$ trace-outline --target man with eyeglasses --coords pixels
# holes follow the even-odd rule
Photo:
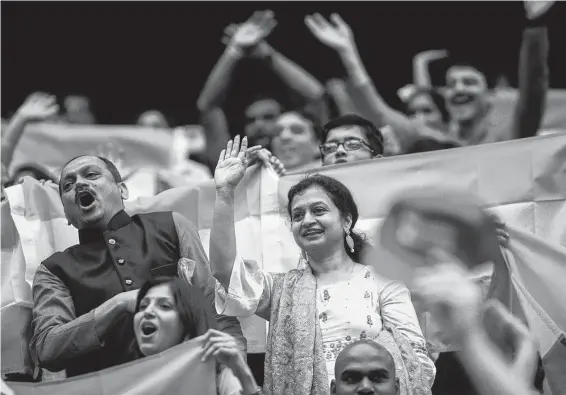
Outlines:
[[[355,114],[348,114],[336,118],[325,124],[322,131],[323,143],[320,147],[323,166],[352,162],[382,157],[383,153],[383,137],[380,131],[369,121]]]

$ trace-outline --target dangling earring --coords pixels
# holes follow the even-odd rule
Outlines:
[[[346,236],[345,241],[346,239],[346,244],[347,244],[349,248],[351,253],[354,253],[354,241],[350,234],[350,232],[348,229],[346,232]]]

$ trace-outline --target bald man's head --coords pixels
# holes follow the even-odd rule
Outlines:
[[[395,374],[395,364],[392,356],[384,347],[377,343],[370,340],[360,340],[349,345],[341,351],[337,358],[335,365],[335,378],[331,384],[331,393],[337,395],[356,394],[395,395],[399,393],[399,384]]]

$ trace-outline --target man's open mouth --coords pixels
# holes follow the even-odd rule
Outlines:
[[[474,100],[474,96],[469,94],[456,94],[456,95],[452,97],[451,102],[454,105],[464,105],[470,103]]]
[[[87,191],[82,191],[78,193],[77,198],[78,204],[79,204],[81,208],[89,208],[95,201],[94,195],[91,192]]]
[[[157,330],[157,326],[154,324],[150,322],[146,322],[142,323],[141,329],[144,336],[149,336],[156,332]]]

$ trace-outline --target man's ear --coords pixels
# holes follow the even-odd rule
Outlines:
[[[330,386],[330,394],[335,395],[336,393],[336,380],[334,379],[332,379]]]
[[[397,376],[395,380],[396,394],[399,395],[400,393],[400,384],[399,379]]]
[[[124,182],[120,182],[118,185],[121,193],[121,196],[123,200],[127,200],[129,197],[129,192],[127,187],[125,183]]]

